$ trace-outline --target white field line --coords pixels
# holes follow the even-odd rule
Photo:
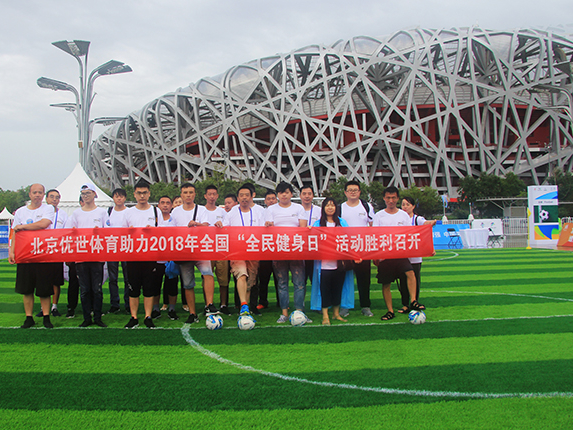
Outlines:
[[[472,392],[440,391],[418,390],[412,390],[377,387],[368,387],[351,384],[344,384],[329,382],[312,381],[304,378],[300,378],[267,371],[238,363],[225,358],[214,352],[207,349],[194,340],[191,336],[189,331],[189,327],[186,323],[181,330],[183,337],[191,346],[202,354],[223,364],[232,366],[242,370],[280,379],[286,381],[309,384],[323,387],[327,387],[390,394],[398,394],[415,396],[432,397],[467,398],[501,398],[516,397],[521,398],[544,397],[573,397],[573,393],[569,392],[533,393],[494,393]]]

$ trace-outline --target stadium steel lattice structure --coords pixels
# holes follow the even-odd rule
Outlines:
[[[340,176],[365,182],[379,181],[400,187],[428,185],[455,197],[459,178],[484,172],[502,175],[512,171],[529,184],[541,184],[556,165],[571,171],[573,160],[571,121],[571,67],[573,40],[561,31],[545,30],[489,31],[474,27],[446,30],[417,29],[399,32],[384,38],[357,37],[328,46],[313,45],[281,55],[258,59],[232,68],[218,76],[203,79],[187,87],[157,98],[102,134],[90,147],[89,174],[98,182],[109,187],[133,182],[139,177],[154,181],[204,180],[216,170],[235,180],[251,179],[264,186],[272,187],[282,179],[297,186],[310,185],[319,194]]]

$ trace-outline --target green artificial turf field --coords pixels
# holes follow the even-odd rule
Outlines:
[[[75,319],[51,318],[56,329],[18,329],[24,319],[22,298],[14,292],[15,269],[2,259],[0,266],[0,420],[6,428],[123,428],[222,428],[315,429],[361,428],[482,429],[529,428],[566,429],[573,428],[573,253],[546,250],[490,249],[482,250],[441,251],[423,261],[421,302],[427,306],[427,323],[413,326],[403,314],[386,323],[378,319],[385,313],[380,287],[373,276],[372,292],[374,319],[362,316],[359,309],[352,311],[347,323],[334,322],[331,327],[321,327],[319,314],[307,313],[315,322],[302,328],[275,324],[279,314],[273,299],[253,331],[238,331],[235,316],[225,318],[224,330],[208,331],[203,324],[184,325],[184,312],[177,308],[182,320],[173,322],[164,316],[155,322],[159,329],[123,329],[128,315],[104,315],[108,328],[80,329],[81,309]],[[394,309],[400,309],[399,296],[393,285]],[[64,287],[59,309],[65,311],[66,296]],[[104,301],[109,301],[105,285]]]

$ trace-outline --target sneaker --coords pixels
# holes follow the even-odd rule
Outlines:
[[[172,320],[179,320],[179,318],[175,310],[173,309],[168,311],[168,317]]]
[[[108,314],[119,314],[120,312],[120,308],[116,306],[112,306],[108,312]]]
[[[241,316],[246,315],[250,315],[250,313],[249,306],[245,304],[241,306],[240,313],[239,315]]]
[[[107,328],[108,326],[100,319],[95,319],[94,322],[94,324],[98,326],[103,328]]]
[[[160,309],[160,311],[167,311],[168,309],[168,305],[166,305],[164,304]]]
[[[251,312],[252,315],[261,316],[262,314],[259,309],[258,310],[255,306]]]
[[[306,322],[305,324],[313,323],[313,320],[309,318],[309,317],[305,315],[306,317]]]
[[[188,318],[185,322],[186,324],[199,323],[199,319],[196,314],[190,314]]]
[[[43,317],[43,311],[41,310],[34,316],[39,317]]]
[[[144,325],[148,328],[156,328],[156,327],[154,323],[152,318],[150,317],[146,317],[144,320]]]
[[[183,305],[182,307],[183,311],[188,312],[189,312],[189,308],[188,305]]]
[[[161,317],[161,312],[157,310],[153,310],[151,314],[151,318],[153,319],[157,319]]]
[[[66,318],[70,319],[75,317],[75,310],[71,309],[68,309],[66,314]]]
[[[85,320],[78,326],[80,327],[84,327],[82,328],[88,327],[94,324],[93,323],[93,322],[90,318],[90,320]]]
[[[206,306],[204,311],[206,316],[217,314],[221,313],[217,309],[213,304],[208,304],[210,305]]]
[[[26,329],[31,327],[35,325],[36,324],[34,318],[30,316],[31,317],[26,317],[26,319],[21,328]]]
[[[221,307],[220,305],[220,313],[228,316],[233,314],[231,312],[226,305],[222,305]]]
[[[131,317],[129,321],[125,326],[126,329],[132,329],[138,327],[139,324],[138,319]]]
[[[60,317],[62,316],[58,309],[57,308],[53,308],[51,311],[51,315],[54,317]]]
[[[362,314],[365,316],[369,317],[373,317],[374,315],[371,311],[369,307],[365,307],[363,308],[362,309]]]
[[[343,308],[341,308],[339,313],[341,317],[345,318],[349,316],[349,309]]]
[[[43,319],[43,324],[45,328],[49,329],[53,329],[54,327],[55,326],[51,323],[50,318],[49,316],[45,316]]]
[[[258,304],[256,308],[260,310],[263,309],[268,308],[266,307],[269,307],[262,304]]]
[[[130,307],[126,307],[125,310],[125,314],[127,315],[131,315]]]
[[[277,323],[285,323],[289,321],[289,317],[284,315],[281,315],[277,321]]]

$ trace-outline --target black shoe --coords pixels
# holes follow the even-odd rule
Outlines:
[[[84,328],[93,325],[93,322],[90,318],[89,320],[85,320],[78,326]]]
[[[188,318],[185,322],[186,324],[199,323],[199,318],[194,314],[190,314]]]
[[[179,318],[175,310],[173,309],[168,311],[168,317],[172,320],[179,320]]]
[[[156,327],[154,323],[152,318],[151,317],[147,317],[144,319],[144,323],[147,328],[156,328]]]
[[[52,329],[54,328],[54,325],[51,323],[49,315],[43,317],[43,324],[45,328]]]
[[[220,313],[229,316],[233,314],[231,312],[226,305],[221,305],[220,309]]]
[[[71,309],[68,309],[66,314],[66,318],[70,319],[75,317],[75,310]]]
[[[25,321],[21,327],[21,328],[26,329],[31,327],[35,325],[36,324],[32,316],[27,316]]]
[[[119,314],[120,312],[120,308],[116,306],[112,306],[108,312],[108,314]]]
[[[62,316],[60,312],[59,312],[57,308],[53,308],[51,311],[51,315],[54,317],[60,317]]]
[[[256,307],[255,308],[251,308],[251,314],[257,316],[261,316],[262,314]]]
[[[107,328],[108,326],[100,319],[95,319],[94,322],[94,324],[100,327]]]
[[[43,311],[41,310],[34,316],[39,317],[43,317]]]
[[[139,324],[138,319],[131,317],[128,323],[126,324],[124,328],[129,329],[135,328],[138,327]]]
[[[205,307],[204,312],[206,316],[218,314],[221,313],[217,309],[213,304],[209,304],[209,305]]]
[[[131,315],[131,312],[129,307],[126,307],[125,310],[126,315]]]
[[[151,317],[152,319],[156,319],[160,318],[162,314],[161,313],[160,311],[156,310],[152,310]]]

